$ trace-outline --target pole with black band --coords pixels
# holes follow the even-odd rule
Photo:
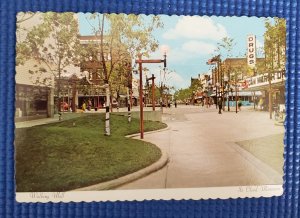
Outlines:
[[[110,100],[109,85],[107,80],[105,80],[106,97],[106,103],[105,107],[106,105],[105,121],[105,135],[108,136],[110,135],[110,110],[109,112],[110,106]]]

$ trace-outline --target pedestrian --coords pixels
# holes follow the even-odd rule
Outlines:
[[[86,109],[86,103],[84,101],[82,105],[82,110],[85,111]]]
[[[265,109],[263,108],[264,106],[264,99],[262,98],[260,98],[258,105],[259,105],[259,109],[261,110]]]
[[[213,100],[210,96],[208,102],[208,107],[211,107],[212,103],[213,105]]]
[[[177,107],[177,103],[176,99],[174,103],[175,107],[176,109]]]
[[[219,110],[219,112],[217,113],[222,114],[222,106],[223,108],[222,98],[219,98],[217,101],[218,106]]]
[[[89,98],[88,103],[88,111],[90,111],[91,110],[92,104],[91,100]]]
[[[241,110],[242,102],[239,98],[238,104],[238,108],[240,112]]]

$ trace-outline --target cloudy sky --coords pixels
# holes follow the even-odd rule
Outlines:
[[[153,34],[160,44],[160,49],[151,55],[151,58],[162,58],[162,48],[167,48],[167,65],[169,72],[165,79],[168,84],[177,88],[184,88],[189,86],[190,82],[190,78],[209,71],[210,67],[205,63],[215,54],[214,52],[222,38],[227,37],[233,38],[236,44],[233,53],[233,57],[244,57],[246,50],[246,38],[248,34],[255,34],[257,38],[257,47],[263,46],[263,35],[265,30],[264,25],[264,18],[248,17],[226,17],[174,16],[170,16],[162,15],[161,19],[165,26],[161,29],[157,29]],[[87,22],[84,14],[80,14],[79,19],[81,35],[93,35],[91,27]],[[160,81],[161,70],[158,64],[145,64],[145,67],[150,68],[149,77],[153,72]],[[148,16],[143,15],[146,21]],[[223,57],[227,56],[224,52]]]

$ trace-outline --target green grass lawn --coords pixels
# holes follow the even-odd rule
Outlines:
[[[136,171],[149,165],[158,160],[161,156],[160,150],[153,144],[129,138],[125,138],[125,135],[131,134],[139,132],[139,120],[135,119],[128,125],[126,116],[111,115],[111,136],[104,136],[104,114],[97,114],[66,120],[61,122],[27,128],[16,129],[15,135],[16,161],[16,178],[17,192],[41,192],[66,191],[114,179]],[[166,124],[158,122],[145,121],[145,131],[156,130],[166,127]]]

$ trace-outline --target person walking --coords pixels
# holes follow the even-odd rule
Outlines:
[[[240,112],[241,110],[242,102],[239,98],[238,103],[238,108]]]
[[[82,105],[82,110],[85,111],[86,109],[86,103],[84,101]]]
[[[222,98],[220,98],[217,100],[219,111],[219,112],[217,113],[222,114],[222,109],[223,105]]]
[[[176,109],[177,107],[177,103],[176,99],[174,103],[175,107]]]

